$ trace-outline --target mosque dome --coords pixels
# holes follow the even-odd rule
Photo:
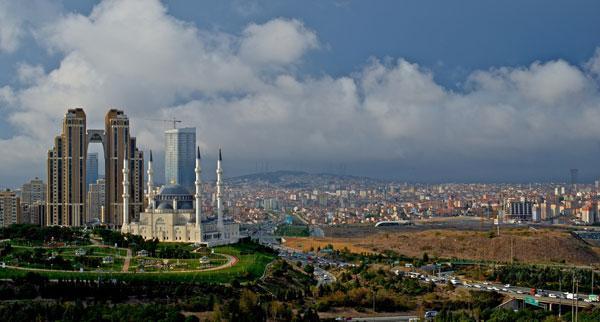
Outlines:
[[[155,198],[157,209],[161,209],[165,210],[169,209],[173,209],[173,200],[177,200],[177,210],[192,210],[194,197],[186,188],[180,185],[176,184],[170,184],[162,187],[161,188]]]
[[[187,195],[191,196],[191,193],[184,187],[178,184],[168,184],[170,185],[166,185],[162,186],[158,193],[159,196],[164,195],[162,196],[172,195],[176,195],[187,196]]]

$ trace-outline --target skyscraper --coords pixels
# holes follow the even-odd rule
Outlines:
[[[0,227],[6,227],[12,224],[20,223],[20,199],[14,191],[7,190],[5,191],[0,191]]]
[[[86,185],[88,186],[91,184],[95,183],[98,179],[98,153],[88,153],[87,157],[86,168]]]
[[[183,128],[179,129],[173,129],[165,131],[165,178],[167,184],[180,184],[192,192],[194,185],[194,177],[196,136],[196,132],[195,128]]]
[[[143,152],[138,150],[136,146],[136,138],[130,136],[129,119],[123,111],[112,109],[106,114],[105,121],[105,197],[105,212],[106,224],[113,226],[120,226],[124,220],[122,202],[123,188],[122,184],[123,180],[123,161],[126,157],[129,161],[129,177],[130,186],[129,212],[128,216],[137,218],[138,214],[143,210]]]
[[[21,191],[21,200],[20,204],[21,208],[21,222],[41,225],[46,220],[42,216],[44,212],[46,197],[46,184],[40,179],[36,177],[36,178],[27,183],[23,184]]]
[[[143,202],[143,153],[137,149],[135,137],[130,137],[129,120],[122,110],[110,109],[105,117],[105,130],[86,130],[86,115],[82,108],[68,109],[63,122],[63,127],[61,135],[55,138],[54,147],[48,151],[47,171],[48,175],[46,225],[80,226],[86,222],[86,215],[87,191],[86,178],[87,152],[89,143],[103,143],[105,163],[105,224],[114,227],[120,226],[123,221],[123,211],[122,202],[123,188],[121,184],[123,177],[122,171],[124,159],[129,163],[130,199],[128,216],[136,216],[142,210]]]
[[[21,196],[21,202],[27,204],[32,204],[36,202],[45,201],[46,197],[46,184],[40,179],[37,176],[36,178],[27,183],[23,184],[21,191],[22,191]]]
[[[101,210],[105,205],[105,179],[99,179],[94,183],[88,185],[87,199],[86,222],[90,222],[96,220],[101,220]]]
[[[87,146],[86,123],[86,115],[82,108],[68,109],[62,124],[62,135],[55,137],[55,147],[48,151],[47,171],[48,175],[47,209],[46,214],[48,224],[57,225],[78,226],[82,224],[85,210],[86,188],[85,179],[86,169]]]

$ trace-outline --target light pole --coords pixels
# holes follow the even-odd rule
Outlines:
[[[559,321],[561,317],[562,305],[562,295],[563,297],[562,290],[562,269],[559,273],[559,311],[558,313],[559,317]]]
[[[375,293],[376,295],[375,290],[373,287],[372,291],[373,295],[373,312],[375,312],[375,302],[376,304],[375,299]]]

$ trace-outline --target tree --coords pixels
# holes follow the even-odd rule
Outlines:
[[[423,262],[427,263],[429,261],[429,257],[427,253],[425,252],[422,257]]]
[[[314,266],[310,264],[308,264],[304,267],[304,271],[308,274],[313,274],[314,272]]]

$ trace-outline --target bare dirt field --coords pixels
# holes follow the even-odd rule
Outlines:
[[[307,250],[332,244],[336,250],[346,247],[353,252],[381,252],[389,249],[408,256],[419,257],[426,253],[431,257],[470,259],[509,262],[512,254],[513,261],[523,262],[548,263],[561,263],[583,265],[600,263],[600,248],[588,244],[574,237],[567,230],[558,230],[546,228],[532,229],[526,227],[520,228],[502,228],[499,237],[495,229],[461,229],[455,228],[445,229],[423,229],[414,226],[395,230],[387,229],[364,234],[345,234],[351,237],[331,237],[317,238],[313,237],[301,238],[288,238],[286,243],[288,247]]]

